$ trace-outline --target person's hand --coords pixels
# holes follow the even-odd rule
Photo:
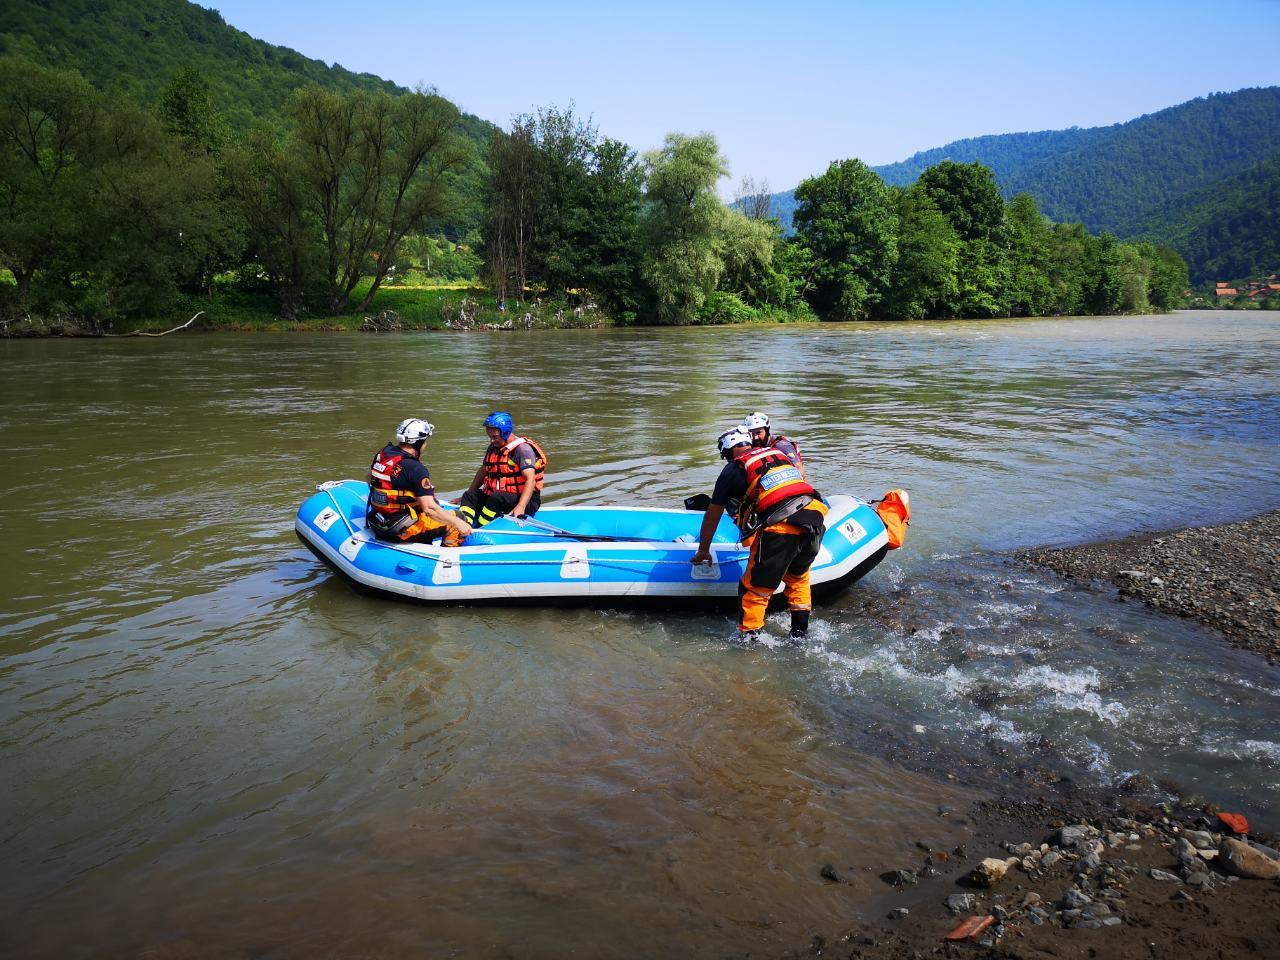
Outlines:
[[[708,563],[713,562],[713,558],[709,548],[704,548],[700,547],[691,558],[691,564]]]
[[[469,536],[474,532],[472,526],[464,520],[455,519],[454,523],[455,529],[457,529],[463,538]]]
[[[516,522],[522,528],[528,518],[527,514],[522,513],[520,514],[509,514],[508,516]]]

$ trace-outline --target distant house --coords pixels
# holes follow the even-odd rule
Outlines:
[[[1237,289],[1220,286],[1215,289],[1215,294],[1220,298],[1234,298],[1239,295]]]

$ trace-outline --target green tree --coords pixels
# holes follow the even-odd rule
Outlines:
[[[306,189],[304,179],[295,168],[299,159],[266,128],[252,132],[243,145],[232,151],[227,160],[227,174],[233,200],[246,232],[247,260],[242,270],[247,281],[262,280],[272,289],[282,317],[292,320],[302,317],[309,300],[322,298],[325,269],[325,248],[319,241],[321,228]]]
[[[609,309],[620,315],[637,310],[641,307],[639,285],[641,252],[640,213],[643,200],[644,172],[634,151],[619,141],[606,138],[595,145],[583,217],[578,235],[583,248],[581,259],[582,283]]]
[[[1005,224],[1005,238],[1008,268],[1003,300],[1007,309],[1014,316],[1039,316],[1051,311],[1053,296],[1045,265],[1049,244],[1050,223],[1040,212],[1034,200],[1029,194],[1020,193],[1006,205]]]
[[[193,67],[188,66],[179,71],[162,92],[156,110],[158,116],[166,131],[180,142],[187,153],[196,156],[217,156],[231,137],[228,125],[215,106],[210,86],[201,73]]]
[[[955,306],[957,315],[971,317],[989,317],[1008,312],[1004,297],[1008,276],[1003,247],[1004,205],[991,170],[978,162],[962,164],[951,161],[943,161],[924,171],[918,182],[920,187],[949,221],[962,243],[957,277],[959,290]]]
[[[661,149],[645,154],[646,190],[642,222],[644,249],[641,273],[652,294],[657,318],[664,323],[686,321],[696,317],[723,273],[724,263],[718,247],[727,210],[715,194],[716,183],[729,172],[714,135],[707,133],[691,136],[679,133],[669,133]]]
[[[947,317],[954,308],[959,290],[957,273],[961,243],[951,224],[925,192],[917,186],[906,189],[895,189],[893,193],[899,225],[898,255],[885,304],[885,313],[895,318],[917,319]]]
[[[799,236],[814,260],[809,301],[817,315],[825,320],[860,319],[872,314],[888,292],[891,272],[898,255],[898,222],[891,195],[881,179],[858,159],[833,162],[825,173],[800,183],[795,192],[798,205],[793,219]]]
[[[329,312],[336,314],[351,308],[354,288],[366,277],[373,280],[356,310],[366,309],[394,263],[400,241],[412,231],[423,229],[429,219],[443,214],[445,197],[444,174],[461,159],[454,137],[459,114],[452,104],[428,92],[420,91],[394,99],[384,94],[340,94],[313,87],[300,91],[293,102],[290,144],[300,161],[286,169],[301,179],[305,197],[319,221],[325,245]]]
[[[0,65],[0,262],[15,275],[17,306],[27,306],[34,277],[66,257],[84,232],[90,187],[89,172],[101,122],[101,98],[75,72],[46,69],[21,58],[2,57]]]

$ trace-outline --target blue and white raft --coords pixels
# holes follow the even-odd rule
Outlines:
[[[608,602],[659,598],[712,599],[735,598],[748,553],[738,542],[738,529],[727,516],[721,520],[712,544],[713,564],[691,565],[703,514],[686,510],[598,506],[545,507],[524,527],[504,516],[477,530],[458,548],[435,545],[390,543],[378,540],[364,526],[368,486],[360,480],[325,482],[298,510],[294,528],[302,541],[321,559],[360,588],[431,602],[562,602],[568,600]],[[832,495],[822,547],[811,569],[811,588],[820,597],[855,581],[877,565],[888,549],[887,530],[873,507],[851,496]]]

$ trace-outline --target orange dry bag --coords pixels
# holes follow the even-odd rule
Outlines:
[[[905,540],[906,532],[910,517],[909,496],[905,490],[896,489],[887,492],[875,508],[887,530],[889,548],[894,549],[900,548]]]

